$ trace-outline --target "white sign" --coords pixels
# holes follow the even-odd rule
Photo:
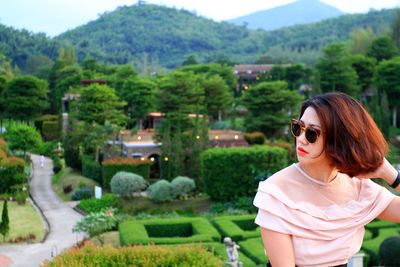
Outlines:
[[[100,199],[102,196],[102,188],[98,186],[95,186],[95,197],[96,199]]]

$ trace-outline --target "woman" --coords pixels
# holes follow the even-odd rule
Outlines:
[[[346,266],[348,260],[361,248],[364,232],[364,226],[376,217],[395,222],[400,222],[400,198],[367,178],[380,177],[400,192],[400,175],[385,158],[388,148],[386,141],[373,120],[358,101],[343,93],[329,93],[304,101],[300,110],[299,120],[292,120],[291,130],[295,140],[298,162],[276,173],[265,181],[260,183],[254,203],[259,209],[255,222],[259,225],[266,253],[273,267],[310,266]]]

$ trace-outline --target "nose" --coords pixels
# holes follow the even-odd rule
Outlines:
[[[302,128],[300,135],[297,137],[297,141],[301,143],[306,145],[307,143],[308,145],[308,142],[305,137],[305,132]]]

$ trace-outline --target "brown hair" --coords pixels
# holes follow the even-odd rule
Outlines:
[[[343,93],[334,92],[316,96],[303,102],[300,111],[300,119],[307,107],[311,107],[315,109],[320,120],[324,138],[324,144],[325,152],[331,162],[340,172],[345,173],[352,177],[364,173],[375,171],[381,164],[388,151],[388,146],[384,137],[372,118],[359,102],[353,98]]]

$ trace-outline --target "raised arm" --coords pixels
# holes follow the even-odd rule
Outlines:
[[[290,235],[281,233],[261,227],[261,233],[264,246],[266,252],[272,267],[295,267],[295,260],[293,246],[292,241]]]

